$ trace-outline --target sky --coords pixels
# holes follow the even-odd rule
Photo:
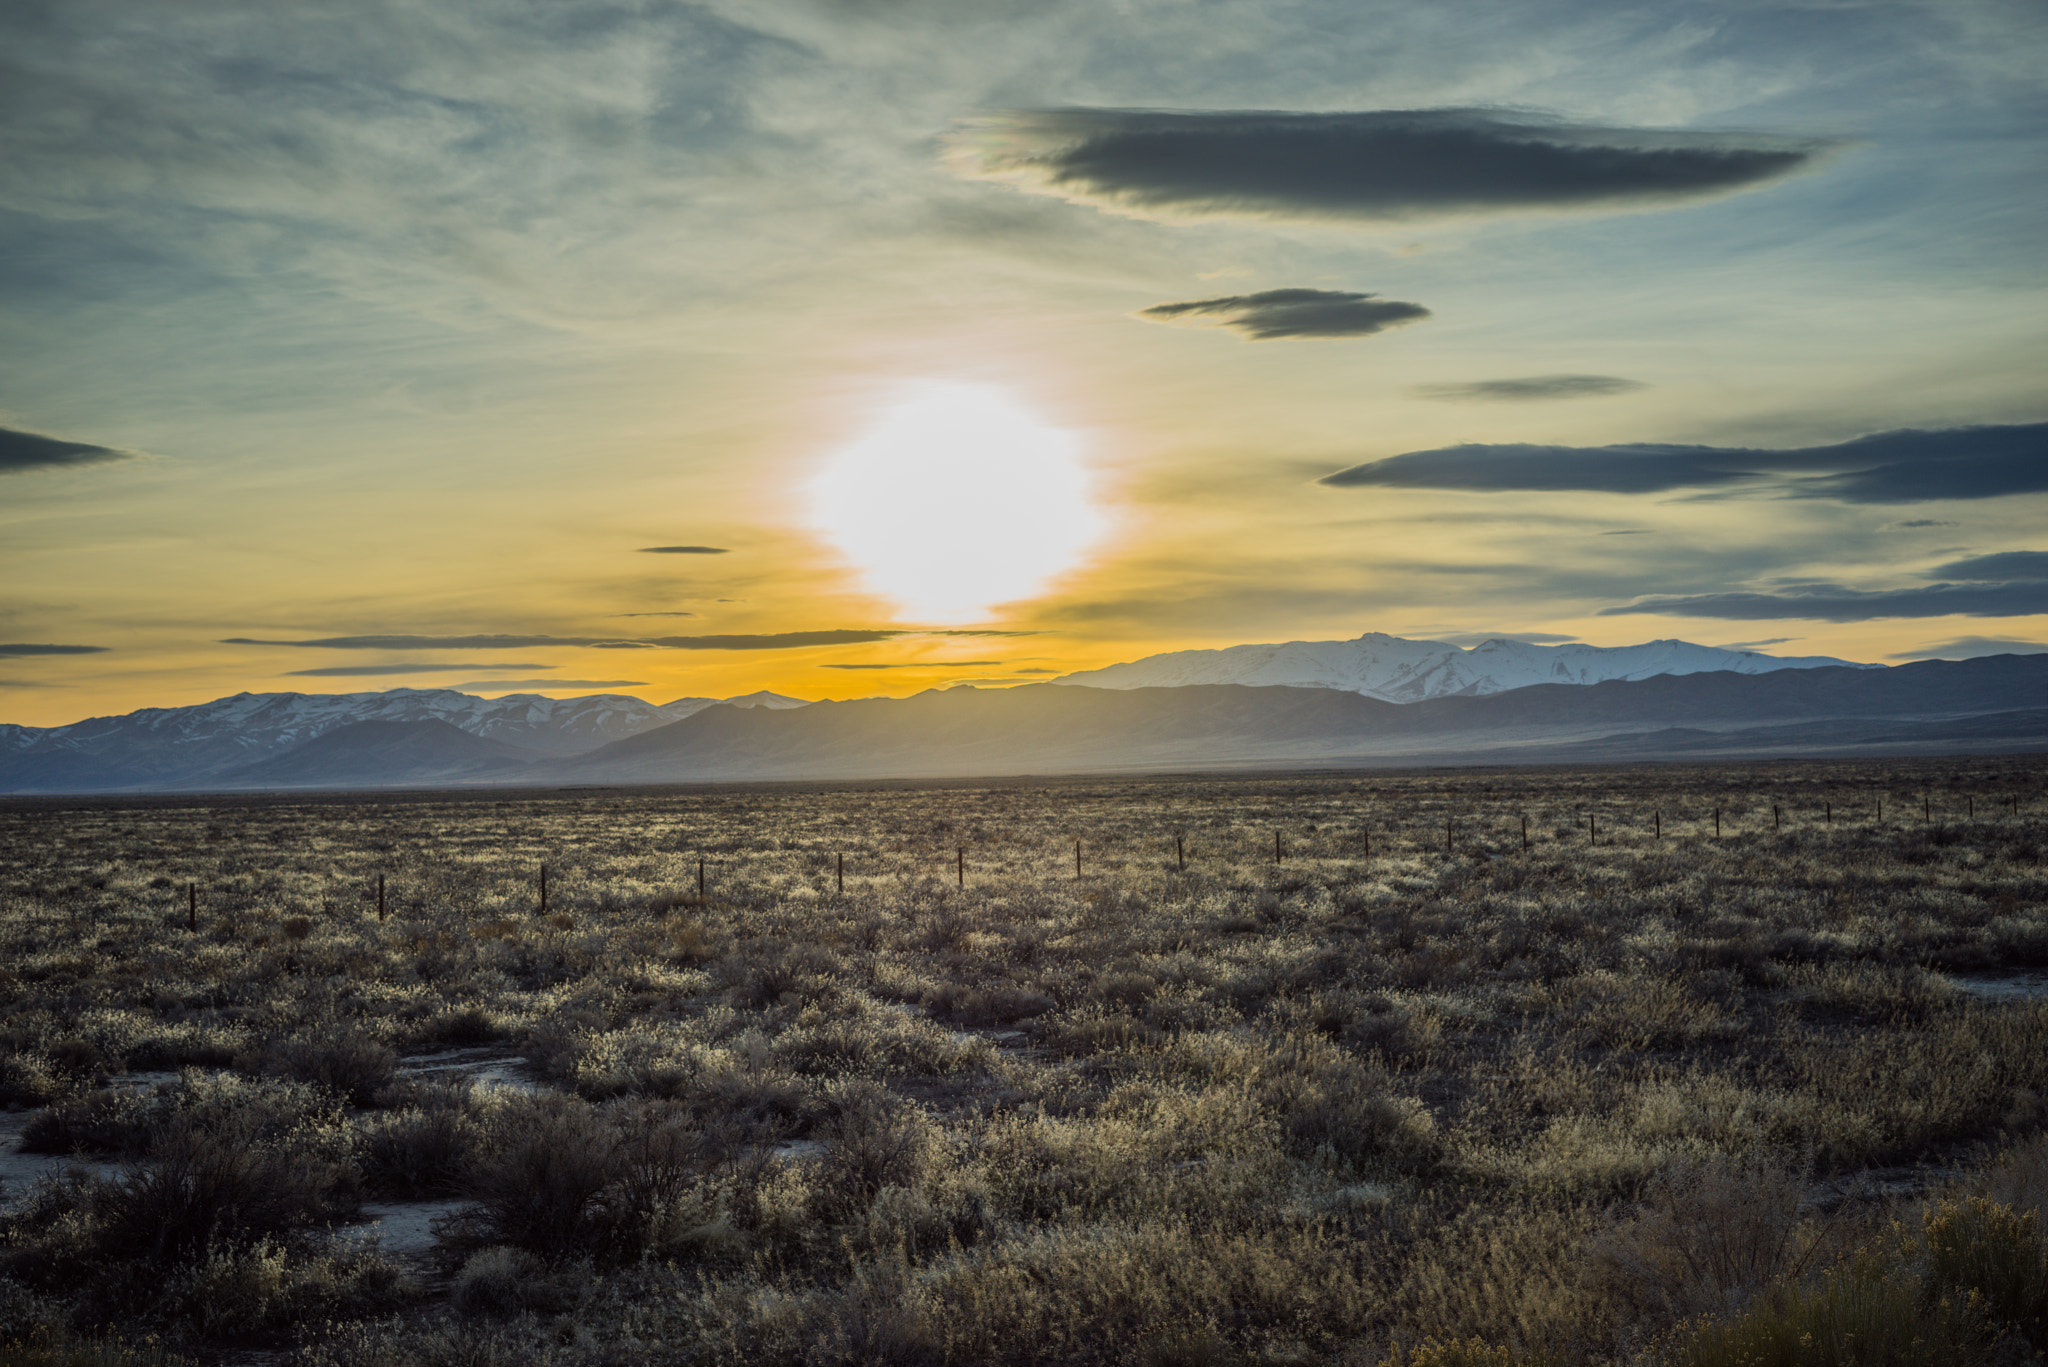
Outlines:
[[[1491,635],[1618,646],[1661,637],[1887,663],[2048,647],[2048,11],[2035,0],[1589,3],[1585,0],[705,0],[366,0],[352,4],[17,0],[0,17],[0,721],[37,726],[247,692],[431,687],[675,697],[901,695],[953,683],[1015,684],[1173,649],[1384,633],[1470,644]]]

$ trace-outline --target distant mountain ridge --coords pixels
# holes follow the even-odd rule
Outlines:
[[[346,694],[244,693],[188,707],[148,709],[46,729],[0,724],[0,789],[63,791],[164,783],[180,787],[231,773],[349,727],[365,723],[438,722],[473,737],[500,742],[529,759],[578,754],[723,704],[741,708],[785,709],[804,706],[806,701],[762,691],[731,699],[683,698],[658,706],[629,695],[599,694],[557,699],[535,694],[514,694],[488,699],[445,689],[400,689]]]
[[[1335,686],[1212,684],[1109,688],[1047,682],[1004,689],[938,688],[910,697],[808,703],[767,693],[727,700],[683,699],[662,708],[619,694],[554,700],[527,694],[488,700],[440,689],[345,695],[245,694],[190,708],[152,709],[55,728],[0,727],[0,793],[168,792],[942,777],[1386,764],[1541,763],[1835,754],[1990,753],[2048,750],[2048,654],[1876,667],[1838,666],[1682,672],[1590,683],[1550,683],[1396,703]]]
[[[1497,636],[1468,649],[1447,642],[1408,639],[1370,631],[1351,640],[1258,644],[1172,652],[1056,678],[1052,683],[1119,689],[1224,684],[1333,688],[1399,704],[1453,696],[1480,696],[1543,684],[1580,684],[1723,671],[1741,674],[1830,667],[1883,669],[1829,657],[1777,657],[1754,651],[1708,647],[1669,638],[1620,648],[1572,644],[1545,646]]]

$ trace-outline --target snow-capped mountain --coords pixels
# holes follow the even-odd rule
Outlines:
[[[807,702],[763,690],[731,699],[683,698],[658,706],[624,694],[601,694],[562,698],[522,693],[487,699],[450,690],[399,688],[386,691],[348,694],[244,693],[188,707],[148,709],[46,729],[0,724],[0,755],[19,773],[123,773],[139,781],[174,776],[189,781],[278,755],[342,728],[365,723],[441,722],[477,737],[505,744],[534,758],[579,754],[681,719],[724,702],[743,708],[785,709],[805,706]]]
[[[1832,666],[1884,669],[1828,657],[1781,657],[1664,639],[1621,648],[1574,644],[1543,646],[1497,637],[1467,649],[1446,642],[1412,640],[1369,631],[1355,640],[1242,645],[1220,649],[1178,651],[1064,676],[1055,683],[1117,689],[1215,684],[1278,685],[1331,688],[1403,704],[1442,697],[1487,695],[1538,684],[1585,684],[1715,671],[1749,674]]]

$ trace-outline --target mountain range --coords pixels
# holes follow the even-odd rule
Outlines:
[[[1541,684],[1583,684],[1718,671],[1746,674],[1826,667],[1882,669],[1829,657],[1777,657],[1754,651],[1702,646],[1669,638],[1620,648],[1572,644],[1546,646],[1498,636],[1466,649],[1442,641],[1412,640],[1371,632],[1351,640],[1242,645],[1220,649],[1178,651],[1064,676],[1052,682],[1121,689],[1212,684],[1279,685],[1338,689],[1401,704],[1449,696],[1478,696]]]
[[[191,791],[1000,775],[1375,764],[1484,763],[2048,749],[2048,654],[1886,666],[1764,656],[1668,641],[1623,648],[1542,647],[1500,638],[1470,649],[1370,634],[1356,640],[1179,652],[1018,688],[933,690],[908,698],[813,703],[765,692],[724,700],[686,698],[659,707],[628,696],[478,698],[447,690],[402,689],[346,695],[243,694],[188,708],[152,709],[47,729],[0,725],[0,792]],[[1521,682],[1538,672],[1565,682]]]

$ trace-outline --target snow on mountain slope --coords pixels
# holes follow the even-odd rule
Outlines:
[[[441,721],[474,735],[553,755],[580,753],[686,717],[723,701],[711,698],[684,698],[659,706],[628,695],[602,694],[563,698],[521,693],[488,699],[449,690],[399,688],[380,692],[322,695],[291,693],[240,694],[189,707],[148,709],[51,728],[0,727],[0,751],[117,755],[144,749],[169,752],[188,762],[217,763],[278,753],[342,727],[365,722]],[[729,700],[740,707],[804,707],[805,701],[763,691]]]
[[[1467,649],[1444,642],[1411,640],[1370,631],[1355,640],[1242,645],[1223,649],[1178,651],[1064,676],[1055,683],[1114,689],[1207,684],[1282,685],[1332,688],[1399,703],[1444,697],[1485,695],[1543,683],[1585,684],[1714,671],[1757,674],[1783,669],[1834,666],[1884,668],[1825,657],[1780,657],[1664,639],[1626,647],[1542,646],[1497,637]]]

